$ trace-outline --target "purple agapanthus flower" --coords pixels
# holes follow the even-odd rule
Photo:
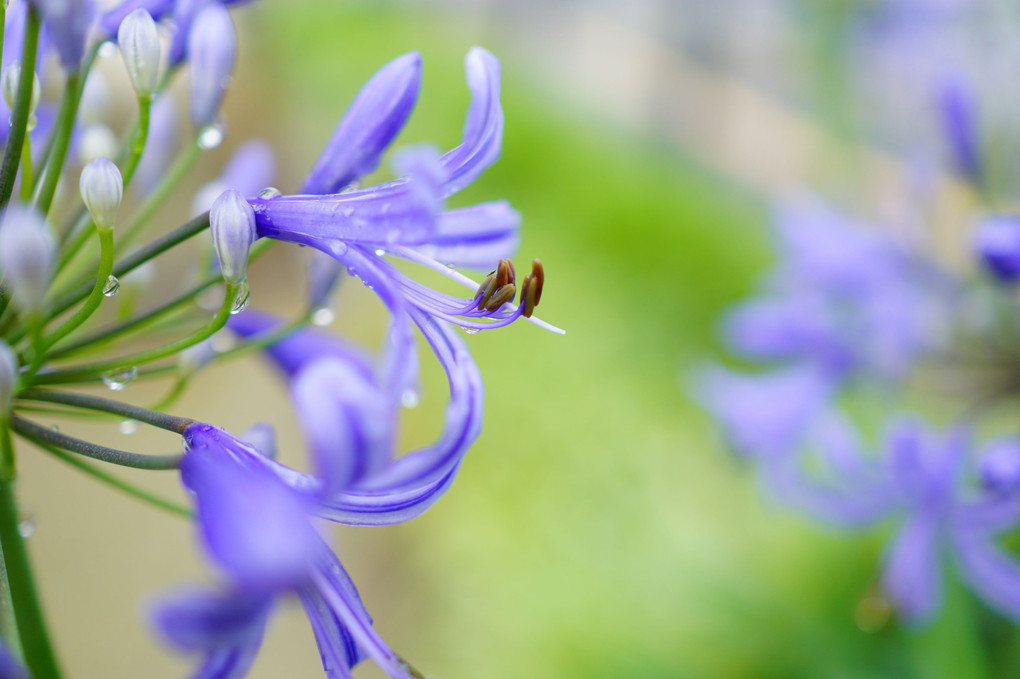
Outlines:
[[[987,445],[977,456],[983,460],[979,484],[967,459],[971,436],[965,427],[957,427],[941,435],[927,431],[919,422],[902,418],[893,421],[879,456],[869,455],[846,419],[831,412],[815,423],[806,450],[816,455],[810,460],[792,456],[761,464],[762,479],[780,501],[831,524],[858,529],[894,516],[900,527],[886,551],[881,579],[882,590],[905,620],[918,624],[930,621],[940,608],[944,562],[948,558],[954,563],[962,580],[990,606],[1013,620],[1020,620],[1020,560],[995,542],[997,537],[1020,524],[1020,496],[1016,482],[1020,479],[1020,441],[1006,438]]]
[[[936,347],[944,333],[945,316],[953,288],[949,280],[886,233],[854,221],[816,200],[807,200],[781,208],[774,222],[779,259],[758,298],[734,308],[724,323],[724,333],[729,346],[744,357],[769,360],[810,361],[818,364],[838,382],[857,371],[886,380],[900,379],[919,357]]]
[[[510,253],[517,243],[520,217],[504,200],[455,209],[443,210],[444,200],[471,182],[499,156],[504,118],[499,101],[499,62],[483,48],[472,48],[464,61],[472,97],[460,145],[443,155],[424,147],[406,152],[399,160],[405,176],[376,186],[322,195],[295,195],[251,199],[260,236],[310,245],[330,255],[377,292],[389,309],[404,343],[409,335],[409,310],[414,309],[472,330],[504,326],[523,316],[529,317],[541,296],[544,275],[538,263],[518,288],[513,266],[501,265],[481,287],[445,265],[492,266]],[[339,126],[305,184],[307,190],[336,191],[350,185],[377,165],[379,156],[406,119],[417,92],[420,67],[418,55],[406,55],[390,63],[366,85]],[[436,270],[475,290],[474,296],[466,299],[439,293],[419,284],[385,260],[384,254],[396,255]],[[519,288],[522,302],[516,307],[510,303]]]
[[[276,169],[275,157],[271,146],[264,140],[252,139],[238,147],[224,167],[220,176],[199,188],[192,203],[192,210],[196,215],[208,210],[213,203],[225,190],[232,189],[238,191],[242,196],[253,197],[273,183]]]
[[[112,37],[117,35],[120,24],[126,16],[136,9],[144,9],[157,21],[172,17],[177,28],[171,43],[170,64],[177,64],[186,56],[188,30],[191,23],[201,8],[213,2],[229,5],[246,3],[251,0],[125,0],[119,4],[105,12],[99,19],[100,30],[105,36]]]
[[[70,72],[78,71],[85,52],[86,38],[96,18],[96,7],[93,0],[29,0],[39,12],[43,20],[43,26],[65,69]]]
[[[215,426],[197,423],[184,430],[186,453],[181,463],[182,482],[194,498],[202,541],[209,555],[228,580],[222,591],[191,590],[173,595],[156,608],[155,623],[164,636],[181,649],[204,654],[204,661],[194,676],[201,679],[243,676],[257,653],[272,606],[280,595],[290,593],[298,595],[310,620],[328,677],[350,677],[350,668],[368,656],[392,678],[406,679],[411,676],[407,665],[379,638],[350,578],[311,522],[310,497],[287,486],[267,467],[255,462],[263,456],[250,445]]]

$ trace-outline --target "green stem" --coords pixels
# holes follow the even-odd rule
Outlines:
[[[118,242],[118,249],[122,250],[132,243],[148,224],[155,213],[160,208],[190,169],[202,150],[197,141],[193,141],[179,155],[172,166],[168,169],[160,183],[147,198],[123,232]]]
[[[161,497],[104,471],[97,466],[47,443],[33,441],[33,443],[64,462],[73,466],[103,483],[155,507],[185,518],[192,518],[194,513],[186,507]]]
[[[134,368],[139,365],[159,360],[173,355],[204,340],[223,328],[234,307],[240,286],[228,283],[222,305],[211,321],[188,336],[172,343],[130,355],[56,371],[36,375],[34,383],[39,385],[59,383],[65,380]]]
[[[20,435],[36,443],[45,443],[93,459],[121,466],[147,470],[177,470],[182,454],[162,455],[143,455],[106,447],[65,435],[16,416],[11,416],[11,428]]]
[[[49,353],[50,358],[60,358],[75,354],[107,340],[140,330],[164,316],[182,307],[191,301],[198,295],[222,280],[220,273],[213,273],[194,287],[179,296],[140,316],[99,331]],[[272,245],[273,241],[266,239],[257,243],[252,249],[248,263],[254,262]]]
[[[98,268],[97,277],[92,290],[84,304],[79,310],[45,338],[43,342],[47,349],[82,325],[100,306],[105,296],[104,291],[113,269],[113,262],[114,250],[112,229],[97,229],[100,242],[100,263]]]
[[[87,51],[84,57],[79,71],[82,75],[79,79],[79,86],[76,95],[75,110],[77,110],[87,78],[98,55],[99,50],[102,45],[102,41],[96,41]],[[53,154],[56,140],[56,135],[50,134],[43,152],[40,157],[40,167],[46,166]],[[42,178],[38,176],[36,178],[37,183]],[[38,185],[34,189],[38,190]]]
[[[193,419],[174,416],[109,399],[78,393],[36,389],[29,389],[18,394],[18,398],[26,400],[61,404],[83,409],[98,411],[132,419],[169,431],[180,434],[189,426],[194,423]]]
[[[19,531],[20,518],[13,491],[13,480],[0,478],[0,542],[10,586],[12,602],[21,642],[24,659],[33,679],[59,679],[61,675],[57,663],[36,589],[35,581],[24,540]],[[4,447],[11,447],[9,430],[4,428]]]
[[[26,203],[30,201],[31,197],[33,177],[33,173],[31,147],[31,138],[29,133],[26,133],[21,157],[21,186],[19,196],[22,201]]]
[[[37,11],[30,2],[26,18],[21,60],[21,67],[14,109],[11,115],[9,133],[0,168],[0,208],[6,205],[10,200],[24,142],[32,94],[40,20]]]
[[[152,99],[150,95],[140,95],[138,99],[139,111],[139,120],[137,129],[132,142],[129,155],[122,169],[123,187],[127,188],[136,169],[146,146],[150,123],[150,116]]]
[[[71,134],[78,108],[81,77],[81,69],[67,75],[56,124],[52,150],[41,175],[41,182],[35,194],[33,202],[42,214],[48,214],[51,207],[57,184],[63,171]]]
[[[207,211],[138,250],[115,265],[113,271],[113,275],[121,277],[144,263],[203,231],[209,227],[209,215]],[[50,319],[56,317],[87,297],[94,285],[93,280],[65,294],[54,303],[53,309],[50,315]]]

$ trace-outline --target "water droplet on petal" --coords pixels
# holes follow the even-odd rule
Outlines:
[[[138,429],[138,423],[136,420],[128,419],[120,422],[118,428],[121,434],[128,435],[135,433]]]
[[[335,314],[332,309],[325,307],[321,307],[312,312],[311,318],[311,323],[316,326],[321,327],[326,327],[333,323],[335,319]]]
[[[22,538],[29,538],[36,532],[36,525],[34,519],[30,518],[26,518],[18,523],[18,532]]]
[[[401,402],[404,407],[409,408],[414,408],[420,403],[420,396],[417,390],[412,388],[406,388],[401,395]]]
[[[103,58],[111,58],[116,56],[118,49],[116,43],[111,40],[102,43],[98,50],[98,55]]]
[[[479,328],[469,327],[464,327],[464,332],[470,335],[472,335],[477,334],[480,330]]]
[[[208,150],[216,148],[223,142],[224,136],[224,131],[222,127],[217,124],[212,124],[202,129],[199,134],[198,139],[198,144],[201,149]]]
[[[452,264],[453,263],[450,263],[446,264],[446,267],[451,270],[456,270],[456,265]]]
[[[111,391],[121,391],[132,381],[138,377],[138,367],[131,367],[126,369],[117,371],[112,371],[102,374],[101,379]]]
[[[260,191],[257,195],[258,198],[265,199],[270,199],[282,196],[282,192],[278,189],[274,187],[266,187]]]
[[[120,291],[120,282],[118,278],[112,275],[111,274],[108,278],[106,283],[103,288],[102,292],[104,296],[109,297],[115,296]]]
[[[241,284],[234,301],[234,305],[230,312],[233,315],[243,312],[247,307],[250,301],[250,289],[247,281],[243,281]]]
[[[379,248],[374,251],[375,255],[380,257],[384,256],[387,252],[383,249]]]

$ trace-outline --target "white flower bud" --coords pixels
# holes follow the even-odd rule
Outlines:
[[[210,222],[213,245],[220,263],[221,272],[225,281],[232,284],[239,284],[245,280],[250,247],[256,238],[255,215],[251,206],[237,190],[226,190],[214,203],[210,211]]]
[[[0,340],[0,412],[5,413],[9,410],[13,396],[18,384],[19,372],[18,362],[15,354],[7,344]]]
[[[0,227],[0,269],[6,282],[10,285],[13,304],[25,314],[31,316],[43,310],[43,301],[52,277],[56,247],[48,226],[41,215],[30,208],[11,205],[7,209]]]
[[[123,197],[123,183],[120,171],[115,164],[106,158],[98,158],[89,162],[82,171],[79,186],[82,199],[97,227],[102,230],[112,229]]]
[[[8,65],[0,77],[0,87],[2,87],[4,99],[9,109],[13,111],[17,97],[17,93],[21,70],[20,62],[15,62]],[[33,86],[29,109],[29,118],[32,119],[36,110],[40,98],[41,86],[37,74],[33,74]]]
[[[221,102],[233,72],[236,55],[236,31],[228,10],[221,3],[211,3],[200,12],[191,27],[188,39],[188,45],[191,93],[191,116],[195,127],[200,130],[214,124]]]
[[[160,44],[157,26],[149,13],[144,9],[139,8],[128,14],[121,23],[118,32],[118,44],[134,89],[139,96],[150,96],[156,86],[159,68]]]

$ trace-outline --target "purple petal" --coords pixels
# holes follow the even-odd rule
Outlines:
[[[1020,564],[1015,556],[998,547],[986,533],[970,531],[954,531],[952,535],[953,544],[961,576],[973,591],[992,607],[1013,620],[1020,622]]]
[[[319,566],[315,575],[315,586],[323,601],[336,618],[349,632],[355,644],[385,672],[393,679],[412,679],[401,660],[378,635],[372,626],[372,622],[349,578],[338,560],[334,557]]]
[[[192,675],[192,679],[240,679],[247,674],[259,650],[272,604],[271,598],[239,592],[224,594],[195,589],[177,592],[165,598],[154,610],[152,617],[154,625],[163,637],[182,650],[204,653],[203,662]]]
[[[351,677],[350,669],[364,659],[365,655],[358,647],[347,628],[336,616],[318,591],[309,586],[298,591],[313,631],[319,649],[324,671],[330,679]]]
[[[921,511],[911,516],[894,541],[888,553],[882,579],[883,589],[896,608],[905,619],[919,623],[930,619],[937,611],[941,602],[941,573],[938,520],[933,512]]]
[[[957,170],[963,177],[975,182],[980,181],[982,174],[981,155],[979,145],[976,103],[973,92],[969,91],[961,78],[945,79],[942,85],[940,104],[945,135],[949,145],[952,159]]]
[[[421,55],[414,51],[399,57],[383,67],[366,83],[344,115],[302,187],[302,194],[328,194],[335,193],[359,178],[373,172],[378,166],[381,155],[403,127],[416,102],[421,82]]]
[[[184,431],[187,452],[181,463],[182,482],[195,496],[201,533],[206,547],[219,566],[247,589],[269,591],[301,581],[307,577],[308,565],[323,549],[321,540],[307,518],[308,502],[266,470],[247,463],[247,459],[256,454],[248,445],[224,431],[209,425],[195,423]]]
[[[163,597],[154,607],[152,617],[154,625],[165,638],[179,648],[188,651],[204,651],[219,647],[241,645],[261,636],[272,605],[272,597],[241,592],[224,593],[198,588],[189,588],[173,592]]]
[[[985,268],[997,278],[1006,282],[1014,282],[1020,279],[1020,216],[1012,215],[997,215],[983,219],[975,232],[975,247],[977,254]]]
[[[459,191],[477,178],[484,170],[498,159],[501,149],[504,118],[500,102],[500,63],[492,54],[480,47],[473,47],[465,58],[465,68],[471,99],[463,131],[461,144],[443,156],[443,163],[449,173],[444,193],[447,196]]]
[[[30,679],[28,671],[15,657],[11,652],[5,642],[0,641],[0,679]]]
[[[157,22],[170,13],[174,8],[175,0],[125,0],[112,9],[104,13],[99,20],[99,26],[102,33],[107,37],[111,38],[117,35],[120,24],[126,16],[136,9],[145,9],[152,17]]]
[[[95,3],[91,0],[31,0],[41,14],[45,27],[65,69],[72,73],[79,69],[84,54],[86,37],[96,17]]]
[[[335,357],[326,357],[310,362],[296,375],[291,385],[291,397],[316,464],[317,474],[324,484],[323,492],[329,494],[341,491],[380,468],[392,457],[396,425],[395,408],[373,381],[364,378],[357,367]]]
[[[831,398],[832,384],[825,374],[812,365],[803,365],[763,375],[742,375],[717,367],[706,369],[696,378],[691,396],[716,419],[733,447],[742,454],[764,459],[776,458],[791,453],[800,445],[812,419]]]
[[[797,460],[778,460],[761,466],[762,478],[768,489],[778,502],[794,508],[822,521],[839,527],[858,528],[872,525],[881,519],[893,508],[895,499],[881,483],[824,483],[811,478],[801,469]]]
[[[485,270],[494,269],[500,259],[507,258],[516,250],[519,243],[521,215],[505,201],[496,201],[442,212],[437,220],[435,233],[430,237],[428,243],[414,247],[419,253],[445,264]]]

